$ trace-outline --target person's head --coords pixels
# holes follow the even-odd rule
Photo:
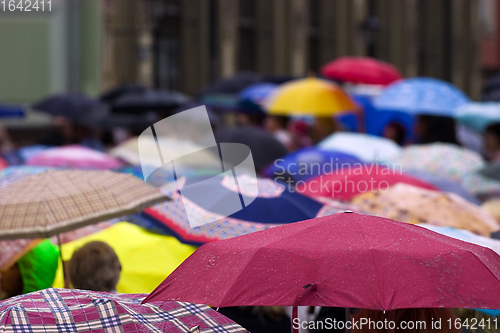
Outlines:
[[[0,285],[2,297],[11,297],[44,289],[51,287],[55,278],[58,265],[59,255],[59,251],[58,247],[51,243],[50,240],[45,240],[37,245],[23,256],[12,266],[7,271],[2,272]]]
[[[444,116],[422,115],[418,115],[415,124],[415,131],[420,144],[425,144],[437,142],[457,144],[458,145],[456,134],[455,122],[453,118]]]
[[[342,127],[337,120],[332,117],[320,117],[316,118],[312,127],[311,134],[311,138],[314,144],[318,143],[330,135],[334,133],[342,130]]]
[[[399,309],[383,312],[383,311],[363,309],[353,316],[354,320],[359,322],[362,318],[368,319],[375,322],[387,320],[389,322],[395,322],[395,329],[371,329],[367,326],[352,330],[352,333],[373,333],[380,332],[403,333],[457,333],[461,331],[453,326],[445,325],[448,321],[455,322],[455,318],[449,309],[443,308],[411,308],[409,309]],[[406,323],[426,323],[417,325],[412,329],[399,329],[400,325],[403,321]],[[432,323],[441,320],[442,325],[440,329],[436,329],[431,326]]]
[[[288,117],[284,116],[267,116],[264,122],[264,126],[266,130],[272,133],[273,132],[280,130],[284,130],[287,128],[288,122]]]
[[[121,269],[121,264],[115,252],[112,247],[105,243],[100,241],[93,241],[86,244],[74,252],[68,266],[70,280],[74,288],[87,290],[111,292],[115,291],[120,277]]]
[[[406,132],[405,127],[401,124],[397,122],[389,122],[384,128],[383,133],[383,137],[387,138],[394,141],[395,142],[399,145],[402,146],[404,143]]]
[[[495,158],[500,152],[500,123],[493,123],[488,126],[485,130],[484,137],[484,143],[486,152],[489,158]]]

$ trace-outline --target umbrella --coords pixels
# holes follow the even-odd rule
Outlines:
[[[35,166],[60,167],[86,169],[109,169],[118,168],[124,164],[115,158],[104,153],[93,149],[78,145],[68,145],[66,146],[58,147],[45,150],[28,159],[25,163],[26,165]]]
[[[214,177],[199,183],[197,179],[190,179],[190,192],[183,191],[186,180],[182,179],[173,184],[168,184],[161,188],[163,193],[171,197],[172,201],[156,205],[144,210],[141,214],[144,218],[153,223],[167,233],[175,236],[183,243],[199,245],[212,241],[234,237],[274,227],[278,225],[295,222],[320,216],[330,215],[348,210],[359,211],[355,206],[332,201],[323,203],[299,194],[285,183],[276,183],[270,179],[256,179],[258,193],[252,193],[254,179],[245,175],[239,175],[238,180],[240,190],[238,191],[228,177]],[[241,192],[244,203],[256,196],[253,201],[240,210],[228,216],[218,210],[217,205],[232,202],[232,198],[239,198]],[[189,217],[195,217],[205,221],[214,221],[194,227],[190,226]],[[208,197],[201,197],[199,193],[207,193]],[[177,185],[181,191],[182,195],[177,191]]]
[[[371,192],[362,194],[354,198],[351,202],[369,213],[397,220],[403,222],[414,223],[427,223],[440,226],[449,226],[461,229],[465,229],[480,235],[488,236],[493,232],[500,230],[500,226],[489,213],[479,207],[452,193],[439,192],[422,189],[406,184],[398,184],[384,191]]]
[[[215,107],[226,108],[236,108],[238,103],[238,95],[242,90],[251,85],[262,81],[262,75],[248,71],[242,71],[229,78],[222,79],[209,85],[200,92],[199,97],[202,103]]]
[[[141,150],[139,153],[138,137],[131,138],[108,151],[110,155],[121,159],[132,165],[142,165],[143,168],[149,165],[161,165],[156,142],[161,148],[162,155],[164,160],[177,160],[176,168],[180,166],[203,167],[217,167],[220,169],[220,163],[219,156],[213,153],[213,151],[188,140],[179,140],[174,138],[164,137],[157,137],[156,139],[152,136],[141,136],[142,141]],[[185,151],[196,151],[196,154],[189,154],[185,155]],[[178,156],[184,156],[180,159],[177,159]]]
[[[328,81],[311,77],[292,81],[278,86],[274,92],[266,99],[265,107],[271,115],[305,115],[319,117],[329,117],[339,114],[348,112],[357,111],[359,108],[346,92],[337,85]]]
[[[452,84],[437,79],[421,77],[401,80],[390,85],[379,95],[374,99],[374,106],[380,109],[407,112],[411,114],[426,114],[440,116],[453,116],[456,112],[457,108],[468,103],[470,99]]]
[[[500,308],[500,257],[490,249],[454,239],[417,226],[383,218],[352,213],[342,213],[286,225],[231,239],[214,242],[203,245],[171,274],[145,299],[143,303],[170,300],[206,303],[219,307],[249,305],[276,305],[344,307],[383,310],[407,308],[454,308],[458,307],[487,308]]]
[[[174,109],[190,101],[190,97],[179,92],[174,91],[147,89],[132,89],[120,94],[111,104],[113,114],[114,113],[126,113],[131,114],[143,113],[147,111],[153,110]]]
[[[248,127],[226,128],[221,129],[214,133],[217,142],[222,143],[238,143],[243,144],[249,147],[253,158],[256,169],[259,170],[274,162],[275,160],[285,156],[288,152],[282,144],[270,134],[259,128],[247,126]]]
[[[130,293],[149,293],[167,276],[173,271],[190,255],[195,251],[195,247],[181,243],[175,238],[171,236],[160,235],[149,232],[136,225],[126,222],[118,222],[108,228],[64,244],[61,247],[63,260],[69,261],[75,251],[87,243],[93,241],[103,241],[112,247],[116,253],[122,266],[120,277],[117,287],[117,292]],[[53,287],[63,287],[64,283],[61,265],[59,265]]]
[[[436,226],[429,224],[423,223],[418,225],[428,229],[450,237],[482,246],[487,247],[500,254],[500,241],[491,238],[480,236],[469,231],[468,230],[458,229],[451,227]]]
[[[2,158],[0,156],[0,170],[4,169],[8,167],[8,163]]]
[[[396,67],[388,63],[375,59],[367,57],[341,57],[328,63],[322,67],[321,71],[324,76],[330,79],[338,80],[347,82],[379,85],[387,85],[402,78],[401,74]]]
[[[263,106],[265,99],[276,89],[277,85],[270,83],[258,83],[249,86],[239,93],[239,98],[238,109],[244,110],[246,111],[264,113]]]
[[[89,224],[133,213],[154,204],[169,199],[154,188],[129,175],[116,173],[109,171],[92,171],[68,170],[50,171],[23,178],[0,189],[0,239],[13,238],[44,238]]]
[[[471,150],[451,144],[441,143],[432,143],[434,144],[416,145],[410,146],[403,149],[400,155],[394,157],[389,161],[394,165],[400,165],[403,170],[408,171],[420,171],[432,174],[438,177],[459,182],[470,194],[484,194],[500,192],[500,182],[495,181],[484,177],[477,173],[482,168],[485,166],[485,162],[479,154]]]
[[[326,138],[317,145],[318,148],[324,150],[337,151],[352,155],[366,162],[386,161],[398,155],[401,151],[401,147],[397,145],[394,141],[384,138],[372,135],[360,133],[338,132]]]
[[[421,188],[431,190],[438,190],[436,187],[417,178],[405,174],[400,170],[375,164],[350,167],[345,167],[335,172],[318,176],[309,180],[302,184],[297,183],[297,191],[304,194],[314,196],[323,196],[333,198],[339,198],[344,200],[348,200],[361,193],[379,191],[385,191],[395,184],[402,183],[409,184]]]
[[[53,116],[62,116],[74,120],[86,115],[91,109],[96,108],[100,106],[99,102],[83,95],[79,94],[73,94],[70,93],[66,94],[56,94],[37,102],[38,103],[33,104],[33,109],[45,112]]]
[[[49,288],[43,290],[12,298],[0,302],[0,326],[7,332],[146,332],[247,332],[246,330],[228,318],[204,305],[200,305],[181,302],[160,302],[141,304],[146,294],[118,294],[102,292]]]
[[[500,103],[496,102],[472,102],[462,106],[458,108],[455,115],[455,119],[464,125],[480,133],[484,132],[487,126],[491,124],[491,123],[500,122]]]
[[[344,167],[354,167],[358,165],[362,165],[362,161],[352,155],[336,151],[331,151],[321,150],[313,147],[311,148],[304,148],[291,153],[278,160],[264,171],[264,175],[271,177],[283,177],[290,176],[297,181],[304,181],[320,175],[332,173]]]
[[[445,178],[434,175],[423,171],[407,170],[405,168],[405,173],[416,178],[433,185],[443,192],[450,192],[458,195],[470,202],[474,204],[479,205],[480,201],[463,188],[459,181],[452,181]]]
[[[105,122],[109,112],[106,106],[102,103],[86,96],[78,94],[57,94],[49,97],[36,103],[32,106],[34,110],[42,111],[52,116],[62,116],[76,123],[90,127],[94,127],[101,125]]]
[[[111,103],[115,101],[119,98],[126,95],[143,93],[147,88],[143,86],[135,84],[122,84],[124,85],[119,85],[113,88],[106,91],[99,97],[100,101],[107,103]]]
[[[18,180],[27,176],[37,174],[46,171],[50,169],[49,167],[31,166],[19,165],[21,166],[10,166],[0,171],[0,188],[4,187]]]

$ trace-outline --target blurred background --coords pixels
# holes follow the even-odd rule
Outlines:
[[[311,71],[318,73],[322,65],[340,56],[371,56],[394,64],[405,77],[430,76],[451,82],[474,99],[479,99],[483,80],[500,70],[500,27],[497,23],[500,13],[500,7],[496,0],[356,0],[126,0],[119,1],[98,0],[52,0],[52,12],[0,12],[0,100],[4,103],[30,103],[56,92],[79,92],[94,96],[119,84],[132,83],[179,91],[193,96],[210,82],[246,70],[266,75],[302,76]]]

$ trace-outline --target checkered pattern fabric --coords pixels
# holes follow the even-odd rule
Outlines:
[[[24,333],[55,332],[62,333],[87,332],[190,332],[198,326],[199,332],[212,333],[230,333],[247,332],[246,330],[228,318],[204,305],[199,305],[188,303],[171,301],[140,304],[146,294],[118,294],[87,291],[49,288],[44,290],[8,299],[0,303],[0,332]]]
[[[153,187],[130,175],[115,173],[110,171],[50,170],[39,174],[23,178],[7,186],[0,189],[0,239],[10,238],[35,237],[46,238],[58,233],[71,230],[89,224],[120,216],[131,214],[156,203],[169,199]]]

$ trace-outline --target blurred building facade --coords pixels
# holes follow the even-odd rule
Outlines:
[[[140,50],[126,60],[124,51],[116,51],[113,63],[115,75],[110,84],[133,78],[139,81],[163,88],[180,90],[193,95],[211,81],[244,70],[254,71],[266,75],[281,75],[302,76],[311,71],[318,73],[322,65],[337,57],[346,55],[361,56],[369,55],[392,63],[398,67],[405,76],[432,76],[452,82],[473,97],[479,96],[481,81],[481,66],[478,52],[481,39],[479,16],[480,1],[475,0],[241,0],[122,0],[113,3],[114,11],[107,33],[108,39],[119,38],[124,44],[116,43],[116,49]],[[128,41],[129,45],[115,32],[124,29],[120,24],[129,25],[136,21],[135,31]],[[144,55],[142,68],[137,58]]]
[[[53,0],[53,11],[44,13],[0,13],[0,102],[30,102],[54,92],[77,91],[93,95],[118,84],[135,83],[182,91],[194,95],[209,82],[245,70],[276,76],[302,76],[311,71],[318,73],[323,64],[340,56],[371,56],[393,63],[406,76],[431,76],[453,82],[473,98],[479,97],[483,70],[500,71],[500,59],[495,52],[500,49],[496,15],[490,15],[498,0],[84,0]]]

